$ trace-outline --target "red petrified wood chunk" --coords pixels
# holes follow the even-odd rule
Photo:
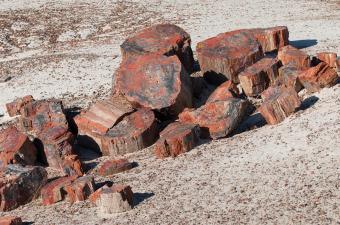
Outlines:
[[[289,44],[289,32],[287,27],[285,26],[276,26],[278,27],[263,28],[255,29],[251,29],[251,31],[253,31],[256,38],[261,45],[264,51],[266,52],[270,52],[278,49]]]
[[[219,101],[208,103],[199,108],[195,110],[191,109],[187,109],[179,115],[179,120],[184,123],[198,124],[202,128],[202,132],[207,132],[207,135],[214,139],[215,139],[227,136],[230,133],[237,127],[246,113],[248,105],[248,102],[237,98],[233,98],[226,101]]]
[[[277,86],[275,87],[269,87],[270,90],[266,91],[265,99],[261,106],[258,109],[262,116],[264,117],[268,124],[276,124],[281,122],[287,117],[297,110],[296,109],[300,107],[301,103],[296,91],[291,87]]]
[[[186,107],[192,107],[192,90],[190,77],[183,67],[181,63],[176,56],[167,57],[162,55],[148,54],[124,60],[115,75],[114,94],[122,94],[136,107],[144,107],[159,110],[166,109],[167,112],[171,114],[176,115]]]
[[[231,80],[227,81],[218,86],[215,90],[209,97],[206,102],[224,101],[234,97],[238,97],[239,95],[239,91],[236,84],[234,84]]]
[[[41,167],[34,167],[28,166],[24,167],[20,165],[16,164],[11,164],[6,167],[6,169],[0,173],[0,200],[1,198],[0,207],[0,211],[8,211],[16,208],[29,202],[33,199],[38,196],[41,188],[47,181],[47,173],[45,169]]]
[[[290,63],[286,65],[281,67],[279,70],[279,77],[277,80],[276,84],[294,88],[296,92],[299,92],[303,87],[300,82],[298,78],[299,74],[304,70],[302,70],[295,66],[295,64]]]
[[[171,156],[174,157],[189,151],[195,147],[199,143],[200,130],[199,126],[194,124],[186,124],[179,122],[174,122],[167,126],[160,134],[160,139],[156,143],[154,147],[155,151],[156,158],[163,158]]]
[[[251,31],[247,30],[238,30],[221,34],[198,43],[196,48],[201,69],[201,70],[209,81],[216,83],[221,81],[221,76],[233,81],[235,83],[239,82],[237,75],[246,67],[251,65],[263,57],[262,49]]]
[[[50,205],[63,200],[66,198],[67,193],[65,189],[66,186],[70,184],[75,180],[76,180],[78,176],[74,175],[76,176],[71,176],[58,178],[50,182],[43,187],[41,191],[42,203],[45,205]]]
[[[37,155],[37,150],[35,146],[29,139],[26,135],[18,131],[16,127],[11,126],[1,131],[0,132],[0,169],[4,169],[8,164],[12,164],[17,163],[25,165],[34,165],[36,161]]]
[[[95,190],[95,185],[93,176],[82,176],[84,177],[80,177],[72,182],[71,184],[66,184],[65,189],[67,193],[67,198],[70,203],[73,203],[79,201],[85,201]]]
[[[193,55],[191,48],[191,40],[190,35],[181,28],[175,25],[169,24],[160,24],[145,29],[139,32],[134,36],[127,39],[121,46],[121,51],[123,56],[123,60],[127,58],[136,56],[140,55],[144,55],[152,53],[169,56],[176,55],[182,63],[188,72],[191,73],[193,69],[194,62]]]
[[[320,52],[322,53],[317,53],[317,58],[322,61],[328,64],[330,67],[335,68],[336,68],[337,53],[336,55],[336,53],[328,52]]]
[[[148,109],[142,108],[126,117],[119,123],[108,131],[106,135],[103,137],[102,144],[102,153],[105,155],[109,155],[113,156],[120,155],[137,151],[147,147],[153,144],[158,137],[158,130],[155,118],[153,111]]]
[[[274,83],[274,81],[278,76],[279,61],[277,59],[269,58],[263,58],[251,66],[247,68],[239,74],[239,78],[241,86],[247,96],[257,96],[263,92],[270,84]]]
[[[19,115],[21,114],[21,110],[25,105],[34,101],[33,97],[30,95],[28,95],[21,98],[19,98],[10,103],[7,103],[6,106],[9,116],[13,117],[14,116]]]
[[[315,92],[325,87],[329,87],[333,86],[338,82],[339,78],[336,71],[329,66],[329,65],[324,62],[321,62],[316,66],[309,69],[299,74],[299,79],[302,84],[307,90],[311,92]]]
[[[122,172],[133,168],[133,164],[126,159],[110,159],[105,161],[97,168],[97,174],[101,176],[107,176]]]
[[[95,192],[95,197],[92,196],[92,200],[94,199],[101,213],[105,214],[109,214],[122,212],[127,211],[133,208],[133,193],[130,186],[116,184],[111,187],[107,187],[105,186],[96,193]]]
[[[303,70],[309,68],[311,63],[310,57],[307,54],[300,50],[290,45],[288,45],[281,48],[278,53],[278,59],[281,60],[282,64],[285,65],[291,63],[291,65],[295,65],[298,68]]]
[[[4,217],[0,217],[0,225],[22,225],[22,219],[20,217],[12,216],[2,216]]]

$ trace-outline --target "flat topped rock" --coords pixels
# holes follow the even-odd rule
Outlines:
[[[154,113],[148,109],[142,108],[126,117],[114,127],[108,131],[106,135],[102,139],[102,144],[103,148],[102,151],[104,155],[112,155],[110,156],[120,155],[137,151],[147,147],[154,143],[158,136],[158,131]]]
[[[290,45],[288,45],[281,48],[280,49],[278,53],[278,59],[281,60],[282,64],[285,65],[289,64],[294,65],[298,68],[302,70],[307,69],[310,67],[311,63],[310,57],[304,52]]]
[[[193,109],[188,109],[182,112],[179,116],[180,122],[186,123],[197,124],[201,127],[203,135],[210,137],[214,139],[224,137],[231,133],[239,124],[245,115],[248,107],[248,102],[237,98],[233,98],[225,101],[210,102],[195,110]]]
[[[167,57],[162,55],[149,54],[147,55],[139,56],[134,58],[130,58],[123,61],[115,76],[115,80],[114,93],[122,94],[136,107],[144,107],[159,110],[165,109],[171,114],[177,114],[182,111],[185,107],[191,107],[192,103],[192,94],[190,78],[188,74],[183,67],[181,63],[176,56]]]
[[[261,45],[264,52],[270,52],[278,49],[289,44],[289,32],[287,27],[285,26],[277,26],[275,27],[252,29],[251,30],[254,34],[256,38]]]
[[[198,55],[198,58],[202,72],[208,75],[207,79],[213,82],[219,82],[220,77],[222,76],[238,84],[238,79],[237,75],[246,67],[251,65],[263,57],[262,48],[251,31],[247,30],[237,30],[220,34],[215,37],[205,40],[197,44],[196,50]]]
[[[123,59],[138,55],[143,55],[153,53],[155,53],[168,56],[177,55],[180,60],[186,68],[187,72],[191,73],[193,69],[194,60],[192,51],[190,46],[191,44],[191,40],[190,35],[181,28],[175,25],[171,24],[160,24],[142,30],[133,36],[125,40],[121,46],[121,50],[123,57]]]
[[[189,151],[199,144],[200,136],[200,129],[198,125],[194,124],[187,124],[179,122],[175,122],[168,125],[160,134],[160,139],[156,143],[154,147],[155,154],[157,158],[174,157]]]
[[[18,131],[16,127],[12,126],[0,131],[0,169],[3,169],[6,165],[15,163],[19,163],[27,165],[34,165],[36,161],[37,155],[37,150],[35,146],[29,139],[26,135]]]

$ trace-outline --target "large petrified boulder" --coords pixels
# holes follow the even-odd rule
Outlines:
[[[237,31],[226,32],[198,43],[196,49],[201,70],[209,81],[215,83],[220,83],[227,79],[231,80],[235,83],[239,83],[238,74],[247,67],[251,65],[263,57],[262,47],[261,46],[256,39],[252,31],[248,30],[235,30]]]
[[[167,126],[160,134],[160,139],[156,143],[154,147],[155,154],[157,158],[174,157],[189,151],[198,145],[200,138],[200,129],[198,125],[194,124],[186,124],[179,122],[174,122]]]
[[[282,64],[285,65],[289,64],[294,65],[298,68],[303,70],[309,68],[311,64],[311,61],[309,55],[308,55],[302,51],[290,45],[288,45],[281,48],[280,49],[278,53],[278,59],[281,60]]]
[[[33,167],[29,166],[25,167],[17,164],[9,164],[6,169],[0,173],[0,200],[1,198],[0,207],[0,211],[8,211],[16,208],[29,202],[33,199],[38,196],[41,188],[47,181],[47,173],[45,169],[41,167]]]
[[[244,92],[248,96],[257,96],[261,94],[269,85],[274,83],[275,80],[278,76],[278,69],[280,65],[279,60],[272,58],[263,58],[254,64],[248,67],[242,72],[237,76],[239,76],[240,84]]]
[[[220,101],[224,101],[230,99],[230,98],[239,97],[240,94],[238,88],[236,84],[235,85],[231,80],[227,81],[218,86],[210,95],[206,102],[208,103],[211,102]]]
[[[289,44],[289,32],[287,27],[285,26],[278,26],[276,27],[265,28],[251,29],[251,31],[255,33],[254,34],[256,38],[261,45],[264,52],[271,52]]]
[[[123,56],[123,60],[131,57],[155,53],[162,55],[171,56],[176,55],[184,66],[188,73],[192,73],[194,66],[194,60],[192,51],[191,46],[191,40],[190,35],[181,28],[175,25],[171,24],[159,24],[142,30],[132,37],[128,38],[121,46],[121,51]]]
[[[258,109],[258,110],[265,119],[268,124],[276,124],[281,122],[287,117],[297,110],[296,109],[300,107],[301,103],[297,93],[293,87],[276,86],[274,87],[269,87],[262,96],[264,98],[264,102],[262,104]]]
[[[317,58],[323,62],[327,63],[330,67],[335,68],[336,68],[336,66],[337,54],[332,52],[319,52],[321,53],[317,53]]]
[[[299,74],[298,78],[299,80],[306,89],[311,92],[315,92],[320,90],[321,88],[334,86],[338,82],[339,78],[336,71],[332,68],[326,63],[325,62],[321,62],[316,66],[309,69]]]
[[[299,92],[303,87],[298,78],[299,74],[303,72],[303,70],[302,70],[294,64],[290,63],[289,64],[282,66],[279,70],[279,76],[276,82],[277,85],[283,85],[285,86],[294,88],[296,92]]]
[[[166,112],[172,115],[176,115],[186,107],[192,107],[192,90],[190,77],[176,56],[170,56],[170,57],[154,54],[141,55],[143,56],[130,57],[124,60],[121,64],[115,75],[115,84],[113,90],[113,94],[122,94],[137,108],[143,107]]]
[[[108,155],[115,156],[138,151],[151,145],[155,142],[158,137],[158,129],[154,113],[150,109],[143,108],[127,116],[119,123],[112,128],[103,136],[101,141],[102,151],[103,155]]]
[[[225,101],[220,101],[212,102],[208,103],[197,109],[187,109],[179,115],[179,120],[184,123],[197,124],[201,127],[204,136],[207,135],[214,139],[224,137],[231,133],[239,124],[245,115],[248,107],[248,102],[237,98],[233,98]]]
[[[37,150],[35,146],[29,139],[26,135],[18,131],[16,127],[12,126],[0,131],[0,170],[5,168],[8,164],[12,164],[17,163],[25,165],[34,165],[36,161],[37,157]]]

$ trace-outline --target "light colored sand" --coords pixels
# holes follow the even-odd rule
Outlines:
[[[296,114],[277,126],[266,126],[225,139],[204,144],[177,159],[156,160],[150,149],[128,156],[140,164],[137,168],[112,178],[113,183],[123,182],[131,185],[137,200],[141,202],[132,211],[116,215],[112,218],[105,219],[96,214],[96,209],[87,202],[75,204],[59,203],[53,206],[43,207],[38,200],[9,213],[2,213],[22,216],[25,221],[37,224],[246,224],[340,224],[340,85],[326,89],[315,95],[319,100],[309,108]],[[31,94],[36,98],[57,97],[63,98],[67,106],[86,106],[90,100],[104,97],[109,94],[112,76],[120,61],[119,43],[142,27],[160,22],[173,22],[183,27],[191,34],[194,48],[198,41],[232,29],[287,25],[290,31],[290,39],[296,43],[313,43],[316,39],[318,44],[303,49],[312,54],[322,50],[339,52],[340,40],[340,9],[336,2],[317,1],[239,0],[218,1],[208,0],[158,0],[121,2],[105,0],[100,1],[42,0],[22,0],[18,1],[0,0],[1,21],[9,21],[10,26],[5,26],[0,34],[0,43],[6,43],[6,34],[14,34],[14,39],[1,47],[8,51],[0,57],[0,79],[9,76],[11,80],[0,84],[0,106],[22,95]],[[15,19],[13,15],[23,15],[27,20]],[[9,118],[1,117],[0,124]],[[21,10],[14,12],[10,16],[10,10]]]

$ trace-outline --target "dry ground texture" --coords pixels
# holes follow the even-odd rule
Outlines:
[[[155,160],[151,148],[128,156],[130,160],[139,163],[136,168],[108,179],[96,177],[97,181],[110,180],[115,183],[125,183],[131,185],[134,192],[136,205],[134,210],[107,218],[97,214],[97,210],[88,201],[71,205],[65,202],[46,207],[42,206],[38,200],[2,215],[20,215],[25,222],[37,224],[340,224],[340,84],[312,96],[306,95],[303,109],[280,124],[273,126],[266,125],[257,129],[237,134],[232,137],[203,144],[190,152],[175,159]],[[287,25],[290,31],[290,41],[312,55],[318,51],[332,51],[340,53],[340,0],[327,1],[313,0],[203,0],[139,0],[127,1],[105,0],[0,0],[0,107],[17,97],[31,93],[36,99],[52,97],[63,98],[67,107],[86,107],[90,101],[107,96],[110,92],[112,76],[121,59],[119,46],[125,38],[143,27],[162,22],[174,23],[186,29],[191,35],[194,49],[198,41],[232,29]],[[94,165],[104,159],[87,157],[88,165]],[[0,119],[2,126],[10,120],[6,116]],[[256,118],[252,117],[245,123],[252,123]],[[51,170],[51,176],[56,174]]]

